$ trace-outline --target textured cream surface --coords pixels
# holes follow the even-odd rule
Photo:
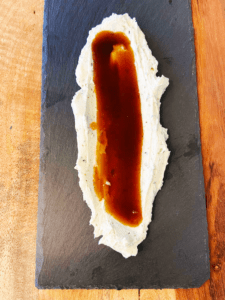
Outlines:
[[[102,23],[91,30],[89,33],[86,44],[82,50],[80,55],[76,72],[76,78],[77,82],[81,88],[75,95],[72,102],[72,107],[75,117],[75,127],[77,132],[78,152],[78,159],[75,167],[78,171],[80,186],[82,190],[84,199],[87,203],[92,212],[90,224],[94,226],[94,233],[95,237],[103,236],[99,242],[106,245],[119,252],[125,257],[134,256],[137,254],[137,247],[146,237],[147,228],[152,216],[152,207],[154,199],[159,189],[161,189],[163,182],[163,178],[169,155],[166,143],[167,136],[167,130],[162,127],[160,123],[160,99],[162,95],[169,83],[169,80],[163,76],[156,77],[158,62],[152,55],[151,51],[148,47],[146,40],[135,19],[131,19],[128,14],[120,15],[113,14],[109,17],[104,19]],[[100,202],[95,193],[93,183],[93,168],[95,164],[96,154],[97,134],[96,130],[92,130],[89,125],[93,122],[96,122],[96,95],[94,91],[93,72],[93,66],[91,44],[97,33],[104,30],[116,32],[122,32],[129,38],[134,54],[141,102],[141,106],[144,136],[143,137],[141,174],[141,197],[143,220],[139,226],[135,227],[125,226],[115,219],[104,210],[104,200]]]

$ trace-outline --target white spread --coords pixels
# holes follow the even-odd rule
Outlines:
[[[146,233],[152,216],[152,207],[154,199],[158,191],[162,188],[164,173],[170,153],[165,142],[168,137],[166,129],[161,126],[160,121],[160,99],[162,95],[169,83],[169,80],[163,76],[156,77],[158,62],[152,55],[151,51],[148,47],[146,40],[135,19],[131,19],[128,14],[120,15],[113,14],[109,17],[104,19],[101,24],[90,30],[87,42],[81,52],[76,72],[76,78],[77,82],[81,88],[75,95],[72,101],[72,107],[75,117],[75,126],[77,134],[78,152],[76,167],[80,179],[79,183],[82,191],[84,200],[86,201],[92,213],[90,224],[94,226],[94,237],[102,236],[99,243],[104,244],[121,253],[125,258],[137,255],[137,245],[141,243],[146,237]],[[143,137],[141,174],[141,197],[143,220],[139,226],[135,227],[125,226],[115,219],[104,210],[104,200],[99,201],[95,193],[93,183],[93,170],[95,163],[96,155],[97,131],[90,128],[90,124],[96,121],[96,95],[94,91],[93,74],[93,66],[91,44],[97,33],[104,30],[118,32],[122,32],[129,38],[134,54],[141,102],[141,106],[144,136]],[[107,180],[105,184],[111,185]]]

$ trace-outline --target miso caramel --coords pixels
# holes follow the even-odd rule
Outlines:
[[[105,199],[105,207],[106,211],[123,224],[133,227],[137,226],[142,222],[141,190],[140,186],[143,131],[140,96],[135,65],[134,54],[127,36],[121,32],[102,31],[98,33],[92,43],[92,50],[95,91],[97,100],[97,122],[91,124],[91,128],[97,131],[96,165],[94,169],[93,181],[96,194],[100,200]]]

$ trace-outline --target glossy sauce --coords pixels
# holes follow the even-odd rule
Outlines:
[[[105,207],[106,211],[123,224],[133,227],[138,226],[142,220],[141,195],[140,183],[143,131],[140,96],[135,65],[134,54],[127,36],[121,32],[102,31],[98,33],[92,43],[92,51],[95,89],[97,100],[97,122],[89,125],[93,130],[97,129],[96,165],[94,169],[93,181],[96,194],[100,200],[105,199]]]

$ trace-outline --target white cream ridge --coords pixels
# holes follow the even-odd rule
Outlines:
[[[104,19],[101,24],[90,30],[86,44],[83,48],[80,55],[76,72],[76,79],[78,84],[81,88],[75,95],[72,101],[72,107],[75,117],[75,126],[77,134],[78,156],[75,168],[78,170],[79,182],[84,198],[92,212],[90,224],[94,226],[94,237],[102,236],[98,244],[104,244],[121,253],[125,258],[137,255],[137,247],[146,237],[146,233],[148,229],[148,225],[151,221],[153,201],[157,193],[162,187],[164,174],[170,152],[167,147],[166,142],[168,137],[166,129],[161,126],[160,121],[160,99],[169,83],[169,79],[163,76],[156,77],[158,62],[152,55],[151,51],[148,47],[146,40],[135,19],[131,19],[128,14],[120,15],[113,14],[109,17]],[[105,211],[104,204],[104,200],[100,201],[95,193],[93,183],[93,170],[96,163],[96,155],[97,131],[90,128],[90,124],[96,121],[97,116],[96,111],[96,95],[94,91],[93,72],[93,65],[91,45],[96,34],[104,30],[116,32],[122,32],[129,38],[134,54],[140,96],[143,127],[143,139],[141,173],[141,199],[143,220],[139,226],[135,227],[126,226],[115,219]],[[105,183],[110,185],[110,181]]]

